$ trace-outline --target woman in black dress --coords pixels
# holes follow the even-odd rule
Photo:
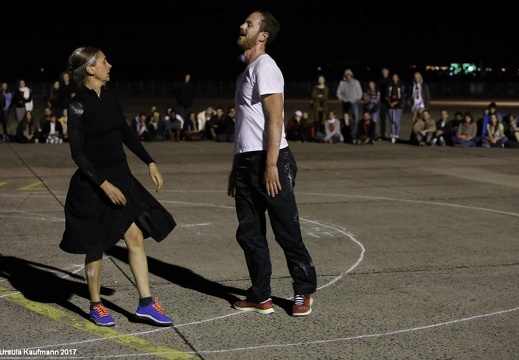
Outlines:
[[[120,239],[124,239],[129,253],[129,263],[136,282],[139,298],[136,316],[158,325],[173,325],[173,320],[169,318],[151,295],[149,284],[147,258],[144,248],[144,239],[150,237],[160,242],[172,231],[176,224],[171,214],[139,182],[130,172],[123,146],[127,147],[149,167],[149,173],[158,193],[163,184],[163,178],[153,159],[129,127],[117,96],[106,84],[110,79],[111,66],[102,51],[94,47],[81,47],[72,52],[68,60],[69,69],[79,88],[69,107],[68,114],[68,128],[72,158],[79,167],[71,179],[65,205],[65,230],[59,247],[68,253],[85,254],[85,268],[91,303],[90,318],[95,324],[102,326],[114,326],[114,320],[103,305],[100,297],[102,256],[105,251],[113,247]]]

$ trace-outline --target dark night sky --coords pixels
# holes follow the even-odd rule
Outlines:
[[[113,66],[112,79],[127,80],[142,80],[180,79],[183,71],[191,71],[194,79],[213,80],[233,79],[243,66],[239,60],[240,51],[236,44],[239,26],[251,11],[259,8],[271,11],[281,23],[281,31],[278,38],[267,50],[282,68],[287,79],[314,79],[319,66],[330,76],[339,78],[346,67],[354,69],[373,68],[386,64],[394,67],[430,63],[447,64],[453,61],[467,61],[486,64],[517,63],[516,46],[519,39],[519,25],[512,1],[472,1],[382,0],[302,1],[258,1],[226,2],[189,0],[106,1],[62,0],[24,0],[9,3],[14,8],[8,12],[5,5],[2,10],[2,53],[0,57],[0,81],[14,81],[19,78],[30,80],[53,80],[65,68],[67,57],[76,47],[87,45],[100,46]]]

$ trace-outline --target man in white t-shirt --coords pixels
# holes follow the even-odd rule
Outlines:
[[[245,300],[236,301],[233,305],[235,309],[243,311],[253,311],[262,314],[268,314],[274,312],[271,296],[270,280],[272,268],[266,236],[266,211],[268,213],[275,239],[284,251],[288,269],[293,281],[294,301],[292,309],[292,316],[304,316],[311,313],[312,295],[316,290],[316,274],[312,259],[303,242],[294,191],[297,164],[285,138],[284,125],[284,78],[277,64],[265,51],[266,45],[272,42],[279,31],[279,23],[270,12],[256,11],[249,15],[240,28],[240,35],[237,43],[244,51],[247,66],[236,82],[235,104],[236,112],[233,168],[229,178],[228,194],[234,197],[239,226],[236,234],[237,240],[244,252],[252,285],[247,291]]]

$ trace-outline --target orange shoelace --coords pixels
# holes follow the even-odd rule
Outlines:
[[[93,306],[93,310],[94,310],[98,313],[100,317],[105,317],[109,316],[109,313],[105,306],[101,304],[100,304]]]
[[[165,312],[158,303],[158,298],[157,296],[154,300],[153,304],[152,302],[152,307],[156,310],[161,314],[164,314]]]

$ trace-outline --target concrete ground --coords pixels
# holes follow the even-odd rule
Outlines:
[[[58,246],[64,227],[63,206],[71,174],[76,170],[67,145],[1,143],[0,182],[0,359],[270,359],[519,359],[519,315],[519,241],[519,149],[422,147],[378,141],[374,146],[357,146],[346,144],[289,143],[300,166],[295,188],[305,243],[313,257],[319,278],[312,314],[301,319],[289,316],[291,283],[282,253],[268,230],[273,264],[272,288],[276,313],[269,315],[238,312],[229,306],[235,298],[241,298],[250,284],[243,256],[234,236],[237,224],[233,200],[225,193],[232,157],[232,143],[203,142],[145,143],[165,178],[164,189],[155,195],[175,217],[178,225],[163,242],[146,241],[151,287],[163,308],[175,319],[175,327],[161,328],[134,321],[137,294],[123,243],[107,252],[103,264],[103,299],[117,323],[113,328],[100,328],[87,321],[88,300],[82,256],[64,253]],[[432,108],[435,119],[441,108],[470,110],[479,115],[488,103],[435,101]],[[131,116],[155,103],[164,109],[169,99],[122,99],[125,107]],[[145,167],[133,154],[127,153],[132,171],[150,191],[154,189]],[[195,106],[202,110],[208,103],[228,105],[233,99],[198,99]],[[287,99],[287,114],[307,106],[307,101]],[[517,111],[518,104],[497,102],[503,111]],[[405,114],[403,134],[410,128],[410,118]]]

